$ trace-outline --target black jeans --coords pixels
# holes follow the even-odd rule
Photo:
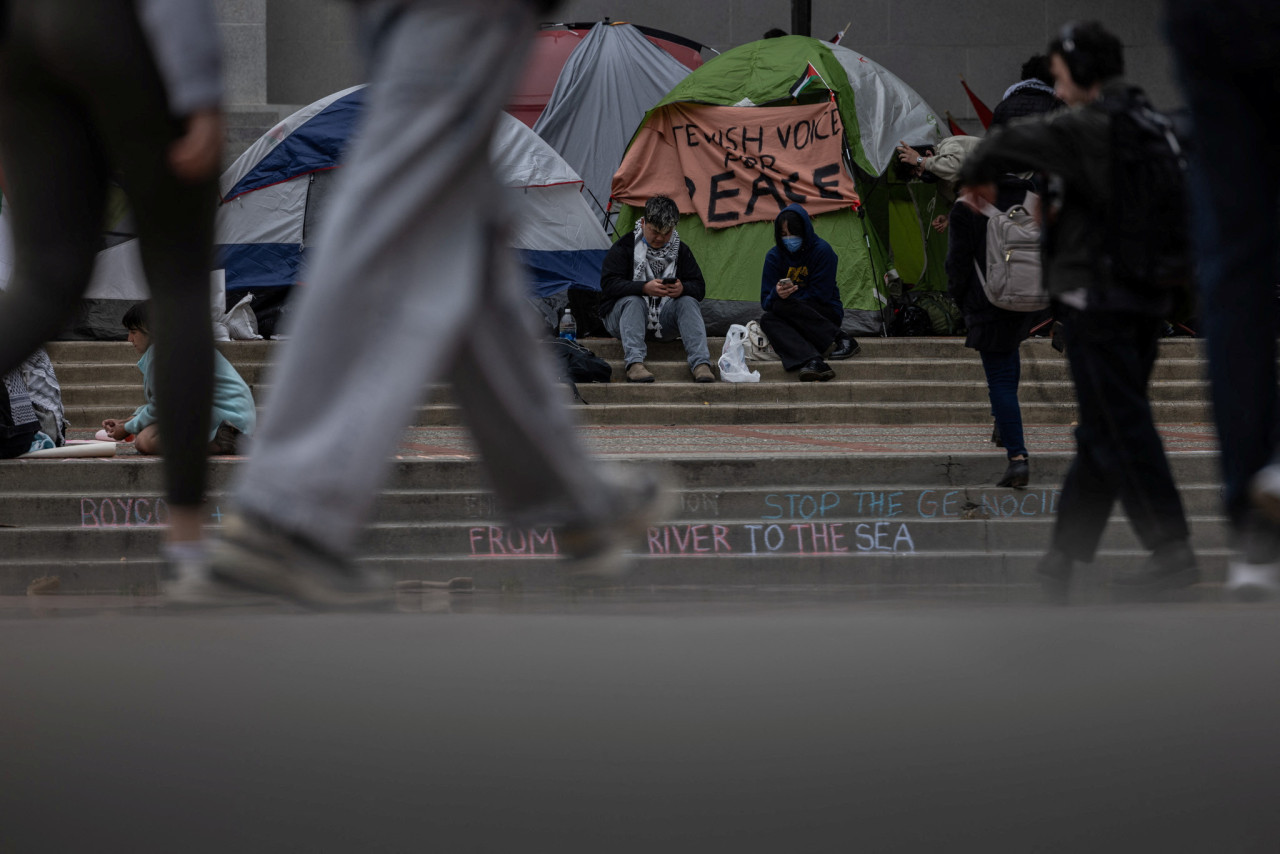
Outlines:
[[[116,175],[129,196],[152,300],[150,317],[160,429],[165,441],[167,496],[172,505],[193,506],[203,500],[213,381],[213,350],[209,306],[209,276],[216,191],[213,179],[194,185],[178,179],[168,165],[168,151],[181,126],[169,113],[163,84],[130,1],[117,0],[83,3],[70,0],[45,0],[8,6],[8,30],[0,47],[0,159],[9,190],[15,249],[15,270],[8,290],[0,296],[0,372],[8,371],[63,328],[88,285],[102,233],[109,181]]]
[[[1078,401],[1077,451],[1063,486],[1053,538],[1053,548],[1081,562],[1092,561],[1117,496],[1144,547],[1151,551],[1163,543],[1188,539],[1189,533],[1183,508],[1154,421],[1147,393],[1163,320],[1136,314],[1070,311],[1063,319],[1066,350]]]
[[[775,301],[772,308],[764,312],[759,321],[761,327],[786,371],[796,370],[813,359],[821,358],[823,354],[833,343],[840,330],[841,316],[830,306],[797,299],[793,297],[784,300],[780,299]]]

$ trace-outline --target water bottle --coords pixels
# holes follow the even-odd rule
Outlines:
[[[576,321],[573,317],[570,310],[566,308],[559,324],[559,338],[566,339],[572,341],[576,341],[576,336],[577,326]]]

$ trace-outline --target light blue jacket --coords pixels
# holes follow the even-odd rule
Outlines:
[[[209,437],[211,441],[219,425],[225,420],[246,435],[251,435],[256,425],[256,408],[250,389],[231,364],[220,352],[214,351],[214,370],[213,407]],[[137,409],[130,420],[124,426],[129,433],[136,434],[159,419],[155,406],[154,375],[152,363],[154,347],[149,347],[138,361],[137,366],[143,375],[146,403]]]

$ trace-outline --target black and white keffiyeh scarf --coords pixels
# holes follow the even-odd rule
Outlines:
[[[635,224],[634,235],[633,269],[633,281],[642,281],[675,277],[676,265],[680,243],[678,231],[673,231],[671,238],[661,249],[653,249],[643,240],[643,219],[638,219]],[[659,317],[662,306],[669,301],[670,297],[646,297],[648,308],[647,328],[661,338],[662,333]]]

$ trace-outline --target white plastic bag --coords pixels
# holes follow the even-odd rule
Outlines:
[[[745,359],[744,345],[747,335],[747,328],[739,324],[732,324],[726,334],[722,354],[718,361],[721,380],[728,382],[760,382],[760,375],[758,371],[748,370]]]
[[[248,293],[222,318],[232,340],[259,340],[263,337],[258,333],[257,319],[251,307],[253,294]]]
[[[767,337],[757,321],[753,320],[746,323],[746,337],[744,343],[745,358],[748,362],[755,361],[777,361],[781,359],[773,349]]]
[[[225,298],[225,269],[217,269],[210,272],[210,289],[213,335],[215,341],[230,341],[231,337],[224,321],[226,313]]]

